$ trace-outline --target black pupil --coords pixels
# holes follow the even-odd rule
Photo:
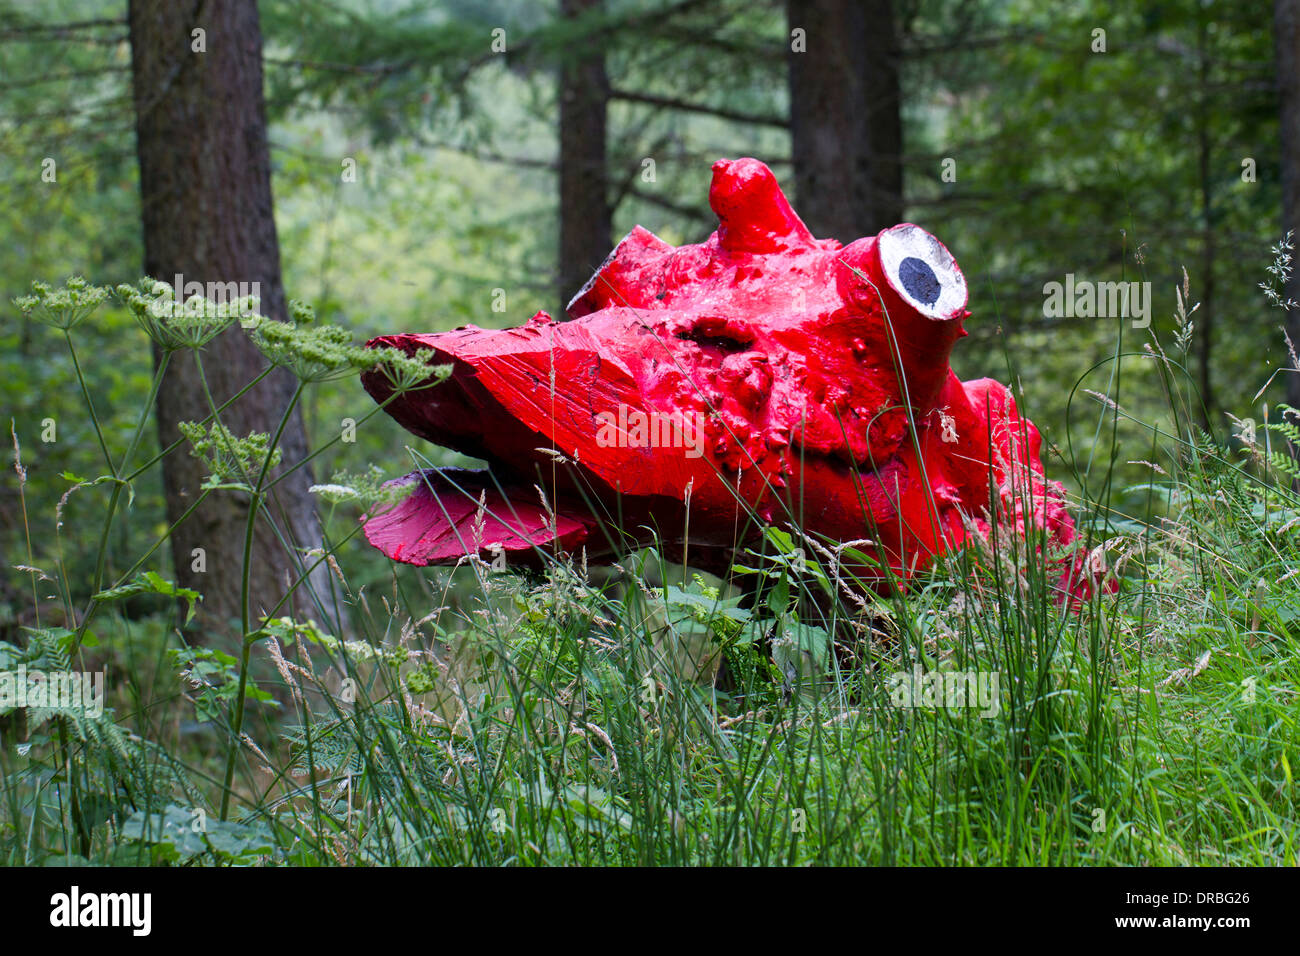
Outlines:
[[[925,261],[916,257],[907,257],[901,261],[899,268],[899,278],[907,293],[915,300],[929,306],[937,301],[941,292],[941,286],[932,269]]]

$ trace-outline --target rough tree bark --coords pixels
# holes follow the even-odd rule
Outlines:
[[[559,253],[559,293],[562,306],[577,292],[610,253],[612,224],[608,196],[607,149],[607,112],[610,88],[600,44],[590,42],[581,53],[563,56],[560,73],[559,108],[560,246]],[[561,0],[561,16],[572,19],[602,8],[604,0]]]
[[[146,273],[170,284],[178,273],[187,281],[259,283],[262,313],[281,320],[287,316],[270,184],[270,164],[263,96],[262,45],[256,0],[130,0],[129,17]],[[248,503],[244,495],[220,490],[173,532],[171,541],[177,582],[203,593],[203,624],[217,630],[240,616],[242,559]],[[220,404],[257,376],[266,362],[237,324],[206,347],[202,363],[216,403]],[[210,413],[189,352],[174,355],[157,400],[158,433],[164,448],[179,437],[177,422],[202,420]],[[254,536],[250,608],[253,619],[276,604],[297,577],[293,563],[263,519]],[[238,435],[275,430],[296,386],[290,373],[279,369],[222,414],[224,422]],[[278,485],[269,508],[287,539],[297,547],[320,546],[321,534],[309,488],[311,476],[304,468]],[[168,520],[176,521],[199,493],[206,469],[186,451],[178,450],[162,462]],[[295,410],[282,438],[285,465],[301,460],[308,450],[301,418]],[[318,616],[304,586],[285,610]],[[196,570],[195,549],[202,548],[205,570]],[[319,573],[313,584],[325,594]]]
[[[1209,430],[1216,419],[1218,405],[1214,391],[1212,360],[1216,330],[1216,266],[1217,246],[1215,238],[1213,146],[1209,115],[1211,91],[1210,76],[1211,51],[1207,9],[1201,8],[1198,18],[1197,35],[1197,107],[1196,111],[1198,172],[1199,210],[1204,232],[1199,280],[1201,291],[1199,296],[1200,308],[1197,313],[1198,383],[1201,400],[1198,404],[1202,427]]]
[[[1281,154],[1283,231],[1296,230],[1300,235],[1300,0],[1275,0],[1274,10],[1276,71],[1279,97]],[[1300,408],[1300,373],[1286,375],[1286,400],[1292,407]],[[1300,349],[1300,309],[1287,313],[1286,329],[1293,345]],[[1300,274],[1294,273],[1285,293],[1288,299],[1300,302]]]
[[[849,242],[900,222],[903,214],[902,154],[898,42],[892,0],[786,0],[789,31],[802,29],[806,50],[799,52],[792,41],[789,57],[790,121],[797,206],[814,235]]]

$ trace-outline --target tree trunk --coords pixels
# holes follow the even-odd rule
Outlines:
[[[559,112],[560,243],[559,256],[560,301],[563,306],[581,289],[611,251],[611,212],[608,199],[607,145],[606,140],[607,110],[610,91],[603,53],[599,42],[585,43],[582,52],[565,56],[560,69]],[[561,0],[561,15],[570,20],[602,7],[604,0]]]
[[[1216,291],[1215,276],[1216,251],[1213,194],[1213,167],[1210,122],[1210,96],[1209,71],[1210,57],[1207,12],[1202,8],[1198,21],[1197,43],[1198,61],[1197,115],[1198,171],[1201,218],[1204,232],[1200,283],[1201,289],[1198,325],[1198,371],[1200,398],[1199,408],[1202,426],[1208,431],[1218,415],[1212,376],[1216,311],[1215,295]]]
[[[802,29],[806,49],[801,53],[792,38],[789,59],[790,117],[797,209],[815,236],[837,238],[846,243],[900,222],[903,214],[902,154],[898,42],[892,0],[787,0],[788,30]]]
[[[262,47],[256,0],[130,0],[129,15],[146,274],[171,284],[179,273],[185,282],[258,283],[263,315],[281,319],[287,317],[270,185],[270,164],[263,96]],[[177,582],[203,593],[203,626],[215,631],[240,618],[243,557],[248,500],[241,492],[215,491],[171,536]],[[156,401],[159,435],[164,448],[179,437],[178,422],[202,420],[210,413],[191,353],[175,353]],[[267,363],[238,324],[206,346],[202,366],[218,406],[254,378]],[[264,518],[259,518],[251,555],[250,612],[253,623],[277,603],[300,573]],[[222,414],[223,422],[237,435],[275,431],[296,387],[291,374],[279,369]],[[301,469],[278,486],[267,505],[285,537],[296,547],[319,547],[321,535],[309,489],[309,470]],[[183,447],[162,461],[168,521],[177,521],[199,494],[205,468]],[[308,450],[301,418],[295,409],[280,441],[285,466],[301,460]],[[282,612],[321,616],[304,585]],[[318,573],[313,582],[323,595],[322,579]]]
[[[1276,69],[1279,96],[1283,231],[1295,230],[1300,235],[1300,0],[1275,0],[1274,10]],[[1294,408],[1300,408],[1300,372],[1286,375],[1286,402]],[[1286,329],[1293,346],[1300,350],[1300,309],[1287,312]],[[1300,302],[1300,273],[1294,273],[1284,293],[1287,299]]]

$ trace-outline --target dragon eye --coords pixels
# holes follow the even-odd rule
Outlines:
[[[914,224],[902,224],[881,232],[877,239],[881,264],[888,282],[906,301],[924,315],[936,319],[950,319],[966,307],[968,296],[965,280],[955,260],[941,242],[924,230]]]

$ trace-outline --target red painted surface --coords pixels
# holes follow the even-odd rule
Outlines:
[[[638,226],[625,238],[569,305],[567,322],[539,313],[520,328],[381,336],[369,344],[434,349],[433,362],[455,367],[446,384],[398,397],[386,410],[419,437],[491,462],[490,472],[433,471],[406,476],[414,492],[394,508],[367,519],[366,537],[391,558],[414,564],[452,563],[470,553],[535,563],[541,550],[586,550],[593,559],[653,538],[681,542],[688,535],[692,563],[723,558],[767,524],[797,524],[829,542],[873,538],[881,558],[901,576],[974,534],[987,534],[990,496],[1049,532],[1051,543],[1069,546],[1075,534],[1059,485],[1043,479],[1037,429],[1019,414],[1007,388],[989,379],[961,383],[949,368],[949,355],[967,317],[965,281],[947,249],[920,228],[907,223],[850,244],[814,239],[787,202],[769,168],[754,159],[715,162],[709,201],[721,224],[705,243],[673,247]],[[390,395],[384,377],[370,373],[363,384],[379,402]]]

